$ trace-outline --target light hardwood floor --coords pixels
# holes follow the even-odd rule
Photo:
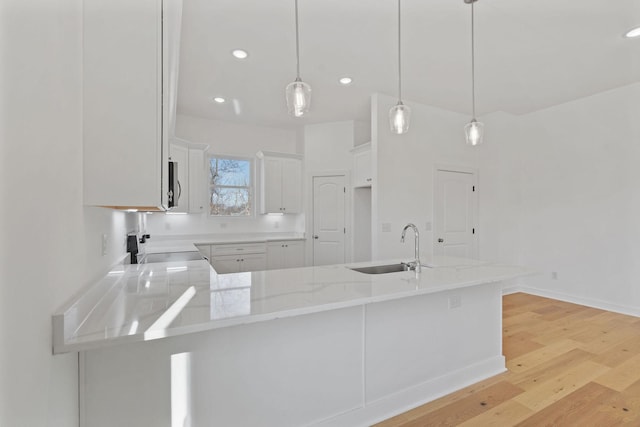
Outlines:
[[[521,293],[503,296],[503,351],[509,371],[380,423],[376,427],[453,426],[533,426],[590,426],[605,427],[622,425],[640,426],[640,318],[633,317]]]

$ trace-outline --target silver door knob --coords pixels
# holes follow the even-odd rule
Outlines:
[[[438,242],[441,243],[445,242],[444,241],[442,238],[438,238]]]

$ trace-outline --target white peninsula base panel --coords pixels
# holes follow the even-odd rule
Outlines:
[[[134,426],[138,427],[213,426],[348,426],[369,425],[506,370],[501,345],[501,287],[499,281],[468,287],[321,312],[228,327],[152,341],[113,346],[81,353],[81,417],[83,427]]]

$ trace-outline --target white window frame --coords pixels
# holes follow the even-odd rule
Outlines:
[[[255,160],[251,157],[247,157],[235,155],[230,155],[214,153],[207,153],[207,171],[206,175],[207,183],[207,189],[209,201],[208,204],[208,216],[212,218],[254,218],[256,211],[256,177]],[[249,186],[227,186],[221,185],[220,188],[248,188],[251,207],[249,215],[225,215],[221,214],[217,215],[211,213],[211,185],[210,167],[212,158],[233,160],[249,162]]]

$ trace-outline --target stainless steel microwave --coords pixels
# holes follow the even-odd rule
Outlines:
[[[167,193],[168,197],[167,201],[167,205],[169,209],[176,207],[178,205],[181,194],[181,187],[180,183],[178,179],[178,162],[173,161],[169,161],[168,166],[168,191]]]

